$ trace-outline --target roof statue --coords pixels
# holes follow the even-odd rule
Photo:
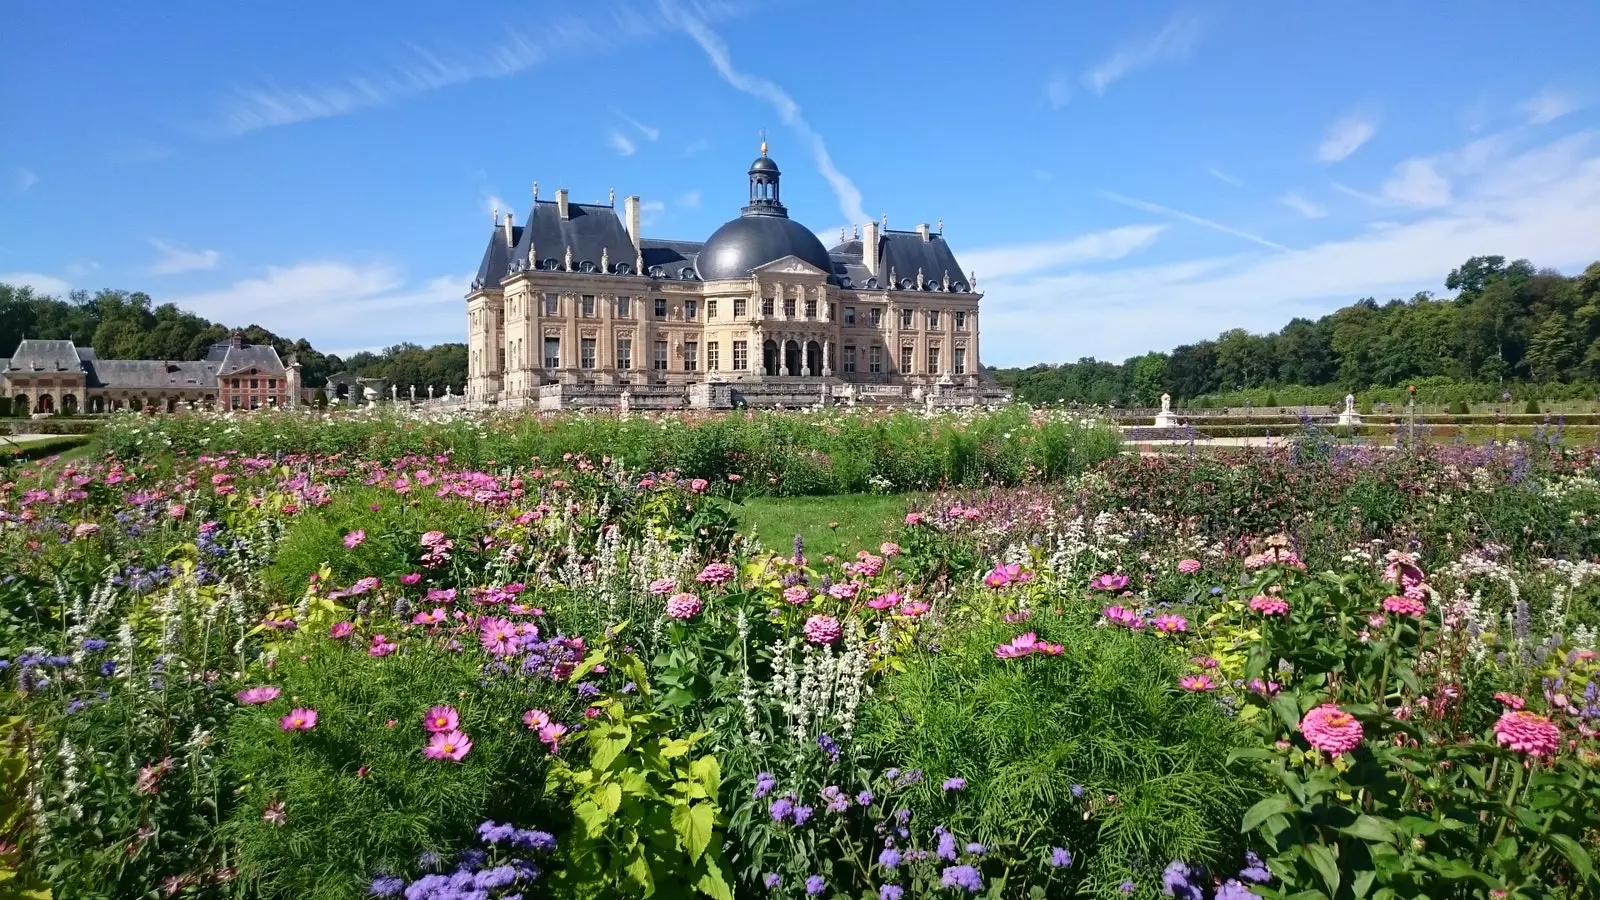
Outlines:
[[[943,222],[942,217],[937,220],[937,232],[942,235],[943,231]]]
[[[600,265],[600,269],[601,273],[608,273],[610,268],[609,261],[609,247],[603,247],[602,250]]]
[[[918,290],[924,289],[925,285],[924,274],[922,268],[918,267],[916,274],[916,286]]]
[[[943,273],[941,284],[942,290],[946,292],[950,292],[950,278],[948,269],[945,269]]]
[[[538,181],[536,180],[532,182],[532,196],[535,201],[538,199],[539,188],[538,187]]]
[[[567,245],[565,249],[564,260],[564,270],[570,272],[573,270],[573,255],[571,246]]]
[[[615,192],[614,188],[610,188],[608,192],[608,200],[611,205],[615,206]]]

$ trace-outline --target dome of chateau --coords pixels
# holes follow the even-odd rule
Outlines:
[[[739,217],[718,228],[704,244],[696,260],[696,272],[702,281],[745,278],[755,268],[788,256],[794,256],[832,275],[832,264],[828,251],[813,232],[788,217],[786,209],[780,202],[780,169],[768,156],[763,142],[761,154],[749,168],[750,202]]]

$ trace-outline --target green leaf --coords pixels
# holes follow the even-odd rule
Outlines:
[[[1300,719],[1299,703],[1295,694],[1285,691],[1275,696],[1271,702],[1272,707],[1286,726],[1290,732],[1298,730]]]
[[[1354,823],[1339,829],[1341,832],[1363,840],[1382,843],[1392,843],[1395,839],[1395,829],[1393,824],[1387,820],[1369,815],[1363,814],[1358,816]]]
[[[684,755],[690,750],[691,746],[689,740],[679,739],[671,739],[673,740],[663,741],[660,746],[660,753],[663,758],[669,759]]]
[[[614,815],[620,806],[622,797],[622,789],[620,783],[612,782],[604,785],[598,790],[598,806],[608,816]]]
[[[608,769],[615,760],[629,745],[633,731],[626,725],[617,724],[607,727],[596,737],[591,737],[592,750],[590,764],[592,769],[601,770]]]
[[[680,844],[693,862],[698,862],[711,839],[715,815],[713,807],[710,803],[679,803],[674,805],[672,813],[673,828],[679,839]]]
[[[1567,835],[1559,833],[1553,833],[1546,836],[1549,841],[1555,845],[1586,881],[1593,879],[1594,875],[1593,864],[1589,854],[1579,843]]]
[[[717,760],[713,755],[708,754],[693,761],[690,766],[690,774],[705,790],[708,796],[714,799],[717,795],[720,787],[720,767]]]
[[[574,815],[584,826],[585,837],[589,839],[596,839],[604,833],[607,822],[607,817],[596,804],[587,799],[576,804],[573,809]]]
[[[1341,880],[1337,860],[1332,851],[1327,846],[1319,844],[1308,844],[1305,848],[1307,857],[1320,876],[1327,887],[1329,896],[1337,896]]]
[[[705,860],[705,872],[695,883],[694,887],[703,894],[716,900],[734,900],[734,896],[722,873],[721,869],[713,855],[706,855]]]
[[[1226,763],[1230,765],[1239,759],[1252,759],[1269,760],[1278,756],[1277,751],[1265,748],[1239,748],[1231,751],[1226,758]]]
[[[648,896],[654,893],[654,882],[642,843],[635,846],[630,854],[627,862],[623,867],[624,874],[642,889],[644,895]]]
[[[603,649],[591,651],[569,677],[569,683],[576,683],[591,672],[598,665],[604,664],[607,660],[607,653]]]
[[[1352,882],[1352,889],[1353,895],[1357,898],[1365,897],[1377,875],[1376,871],[1372,869],[1367,869],[1356,875]]]
[[[1244,815],[1240,829],[1241,833],[1249,833],[1271,816],[1291,812],[1297,808],[1287,795],[1275,795],[1260,801],[1251,807]]]

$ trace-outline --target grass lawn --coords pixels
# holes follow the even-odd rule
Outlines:
[[[901,524],[908,504],[919,495],[887,495],[857,494],[813,497],[763,497],[751,499],[733,509],[741,522],[741,531],[748,534],[752,527],[765,547],[774,550],[787,550],[797,533],[803,538],[808,556],[816,558],[825,553],[853,556],[858,549],[876,549],[880,543],[891,538]]]

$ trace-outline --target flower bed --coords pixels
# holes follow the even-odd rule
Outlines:
[[[810,556],[802,542],[769,551],[739,537],[723,479],[629,472],[605,457],[478,467],[446,454],[216,452],[152,461],[28,465],[8,471],[0,497],[0,649],[9,704],[2,884],[50,886],[58,896],[367,897],[1145,897],[1579,896],[1593,891],[1600,794],[1596,456],[1539,445],[1367,452],[1309,444],[1276,454],[1113,461],[1057,484],[935,495],[908,512],[894,540],[847,555]]]

